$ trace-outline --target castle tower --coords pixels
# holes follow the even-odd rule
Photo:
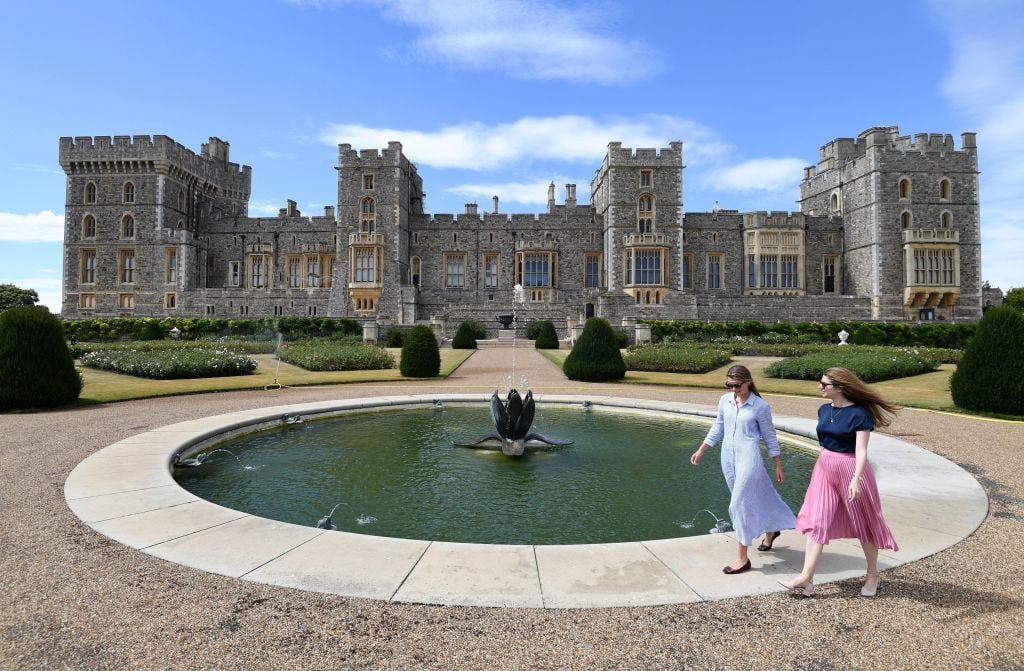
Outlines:
[[[962,133],[961,149],[956,149],[951,135],[925,133],[901,137],[897,126],[869,128],[855,139],[839,138],[821,147],[818,165],[806,168],[800,198],[802,213],[842,217],[844,228],[843,282],[847,293],[871,298],[873,320],[980,319],[980,220],[975,133]]]
[[[198,155],[166,136],[62,137],[59,150],[60,162],[67,177],[65,223],[63,316],[70,318],[101,316],[188,316],[193,290],[204,285],[207,271],[201,234],[211,218],[228,214],[245,215],[251,182],[251,168],[229,162],[229,144],[213,136]]]
[[[683,164],[683,145],[677,141],[660,150],[623,148],[620,142],[609,142],[607,153],[591,184],[591,199],[597,219],[603,222],[604,244],[604,262],[608,291],[626,294],[639,304],[645,304],[649,294],[660,304],[667,292],[679,287],[679,265],[677,261],[681,245]]]

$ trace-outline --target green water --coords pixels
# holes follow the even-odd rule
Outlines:
[[[201,467],[174,470],[178,483],[196,495],[233,509],[310,527],[340,502],[332,520],[340,530],[391,537],[475,543],[540,544],[605,543],[656,539],[705,534],[715,523],[701,508],[727,519],[729,493],[721,472],[719,449],[710,450],[698,468],[688,460],[707,432],[708,425],[672,417],[538,407],[533,429],[549,437],[575,439],[575,445],[529,452],[515,459],[495,451],[452,446],[452,442],[474,439],[493,431],[488,408],[482,407],[435,410],[398,410],[353,415],[293,425],[244,436],[216,445],[237,454],[238,460],[220,451]],[[782,445],[786,479],[779,492],[794,510],[799,509],[813,463],[813,455]]]

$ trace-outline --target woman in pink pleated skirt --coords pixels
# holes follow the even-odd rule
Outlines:
[[[855,538],[860,541],[867,563],[866,579],[861,591],[861,596],[874,597],[880,583],[877,565],[878,549],[898,550],[897,544],[883,517],[878,489],[867,456],[869,438],[874,427],[888,427],[898,408],[887,401],[846,368],[829,368],[822,376],[819,385],[821,396],[831,401],[819,407],[817,433],[822,450],[814,467],[802,507],[797,517],[796,530],[807,536],[803,572],[793,580],[779,582],[784,586],[805,596],[812,596],[814,574],[824,546],[834,539]]]

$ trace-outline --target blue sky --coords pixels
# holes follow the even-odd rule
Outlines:
[[[589,183],[610,140],[634,147],[665,147],[672,139],[685,142],[684,206],[687,211],[707,211],[717,199],[723,208],[794,210],[803,166],[815,163],[819,146],[837,137],[853,137],[870,126],[899,125],[902,134],[945,133],[978,132],[982,192],[983,278],[1004,289],[1024,285],[1024,254],[1019,233],[1024,180],[1024,4],[1013,0],[928,0],[844,3],[778,2],[453,0],[178,0],[174,3],[105,1],[73,3],[38,0],[5,7],[4,23],[10,27],[0,45],[0,123],[0,282],[37,289],[44,304],[59,310],[65,177],[58,166],[59,136],[165,134],[196,151],[212,134],[231,142],[231,160],[254,167],[250,214],[271,216],[291,198],[309,215],[335,202],[337,142],[370,149],[398,139],[423,175],[429,213],[461,212],[473,200],[486,212],[497,194],[505,212],[542,212],[548,183],[577,183],[580,203],[589,200]]]

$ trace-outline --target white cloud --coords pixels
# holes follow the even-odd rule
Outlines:
[[[1019,232],[1024,220],[1020,206],[1021,184],[1024,180],[1024,43],[1018,38],[1024,31],[1024,14],[1019,3],[1005,0],[983,0],[967,3],[950,0],[933,0],[934,13],[946,27],[951,46],[951,66],[941,83],[941,89],[952,105],[978,135],[982,227],[982,278],[999,287],[1024,286],[1024,254],[1019,245]]]
[[[506,210],[505,204],[510,203],[531,206],[546,206],[549,183],[556,182],[556,199],[559,204],[564,204],[564,183],[577,183],[577,199],[581,204],[589,197],[589,180],[585,183],[568,179],[556,179],[554,180],[539,180],[531,182],[518,182],[463,184],[444,189],[446,192],[453,193],[478,202],[481,212],[490,211],[494,194],[499,197],[499,209]]]
[[[673,140],[683,140],[687,164],[691,166],[718,159],[729,151],[729,146],[718,138],[714,132],[691,120],[667,115],[647,114],[632,118],[616,118],[600,120],[580,115],[567,115],[548,117],[524,117],[514,122],[490,125],[476,122],[444,127],[436,131],[370,127],[358,124],[332,124],[321,133],[320,140],[331,145],[346,143],[356,148],[384,148],[389,141],[401,141],[404,153],[415,163],[440,168],[487,170],[506,167],[534,160],[551,160],[595,165],[604,157],[609,141],[621,141],[624,147],[664,148]]]
[[[712,169],[702,179],[715,189],[723,191],[733,191],[744,192],[757,191],[778,192],[795,190],[802,178],[802,169],[806,164],[806,160],[795,158],[758,158],[744,161],[735,165]]]
[[[62,242],[64,235],[64,217],[49,210],[45,210],[35,214],[21,214],[5,212],[0,212],[0,241],[27,242]]]
[[[659,56],[643,41],[624,39],[603,27],[618,25],[610,5],[602,4],[587,9],[537,0],[362,0],[292,0],[292,4],[320,8],[341,4],[368,4],[381,8],[385,15],[421,31],[414,44],[424,57],[440,60],[461,69],[502,71],[516,79],[551,80],[606,84],[618,84],[648,77],[660,68]]]

